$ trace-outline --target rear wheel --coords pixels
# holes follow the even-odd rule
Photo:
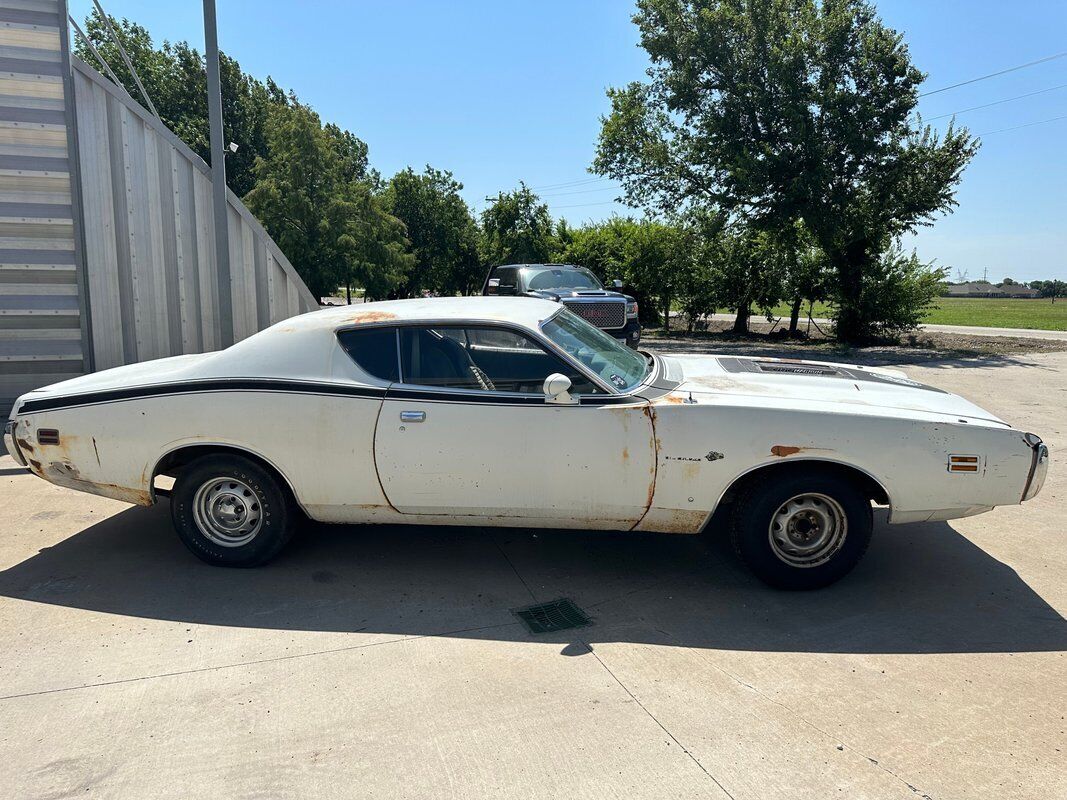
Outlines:
[[[288,492],[270,472],[249,459],[234,455],[209,455],[192,462],[183,469],[176,480],[171,497],[172,520],[180,538],[193,553],[209,564],[236,567],[258,566],[274,558],[292,535],[293,517]]]
[[[868,547],[874,529],[870,501],[850,480],[831,472],[812,470],[753,482],[739,498],[734,509],[731,528],[734,549],[745,564],[763,581],[774,587],[788,589],[811,589],[824,587],[840,579],[856,565]]]

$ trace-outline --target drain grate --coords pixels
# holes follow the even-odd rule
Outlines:
[[[562,598],[546,603],[533,605],[513,610],[514,614],[522,621],[533,634],[548,633],[586,626],[592,624],[592,619],[570,599]]]

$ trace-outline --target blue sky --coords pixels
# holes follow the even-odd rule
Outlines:
[[[522,181],[538,189],[553,212],[575,224],[631,211],[613,202],[613,185],[588,174],[601,116],[608,109],[604,89],[642,77],[646,62],[626,0],[415,2],[280,2],[276,0],[218,0],[220,45],[253,75],[273,78],[316,108],[322,116],[351,130],[369,143],[372,164],[387,176],[408,165],[448,168],[465,184],[465,198],[480,212],[487,197]],[[983,148],[964,176],[956,212],[907,240],[921,255],[975,278],[1067,278],[1067,119],[1006,131],[1001,130],[1067,115],[1067,57],[926,97],[919,107],[927,118],[1058,86],[1038,95],[960,114],[956,121],[983,135]],[[883,0],[877,4],[884,21],[904,33],[916,64],[930,74],[926,86],[931,90],[1067,50],[1067,2],[1009,2],[986,0]],[[146,3],[141,0],[103,0],[109,13],[145,24],[156,39],[187,40],[202,49],[203,33],[200,1]],[[70,0],[72,14],[84,19],[92,0]]]

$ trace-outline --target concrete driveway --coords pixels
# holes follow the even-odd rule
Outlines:
[[[956,522],[878,528],[868,557],[844,583],[813,594],[775,593],[748,577],[717,538],[418,528],[309,528],[275,564],[257,571],[207,568],[187,553],[169,527],[169,508],[140,509],[51,487],[0,458],[0,792],[4,798],[330,798],[334,797],[599,798],[1047,798],[1067,796],[1067,602],[1065,526],[1067,415],[1067,352],[1021,357],[905,366],[911,376],[966,395],[1050,442],[1054,463],[1043,494],[1031,503]],[[596,618],[594,625],[559,635],[531,636],[514,620],[510,608],[567,596]]]

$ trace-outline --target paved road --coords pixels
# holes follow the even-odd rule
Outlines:
[[[341,798],[790,798],[1067,798],[1063,713],[1067,703],[1067,546],[1062,525],[1067,473],[1057,453],[1067,448],[1067,352],[904,368],[918,379],[960,392],[1049,440],[1055,457],[1044,493],[1029,504],[959,521],[879,529],[865,561],[846,581],[822,592],[773,593],[741,571],[721,542],[693,537],[462,529],[320,528],[308,531],[273,565],[259,570],[212,570],[188,555],[169,528],[167,506],[143,510],[53,487],[0,460],[0,798]],[[513,620],[510,608],[570,596],[595,617],[595,625],[563,635],[531,637]]]
[[[1054,331],[1008,328],[1002,328],[975,326],[963,326],[924,324],[919,327],[929,332],[984,336],[1006,336],[1024,338],[1034,338],[1067,341],[1067,331]],[[713,319],[720,321],[733,321],[736,317],[731,314],[713,314]],[[814,322],[825,329],[832,322],[828,319],[814,318]],[[788,318],[783,321],[788,326]],[[757,316],[752,319],[763,319]],[[806,323],[806,317],[801,323]]]

